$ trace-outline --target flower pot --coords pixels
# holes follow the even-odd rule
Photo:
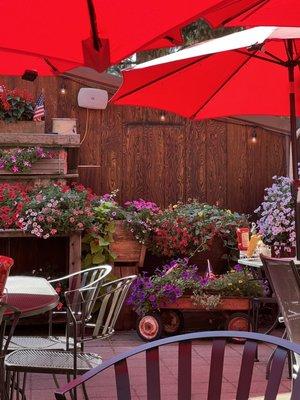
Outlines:
[[[0,133],[18,133],[23,134],[34,133],[38,133],[43,134],[45,131],[45,122],[43,121],[38,122],[32,121],[21,121],[9,123],[4,121],[0,121]]]
[[[0,256],[0,299],[3,294],[5,287],[6,282],[11,268],[14,262],[14,261],[12,258],[4,256]]]
[[[124,221],[116,221],[116,226],[115,231],[113,237],[114,241],[110,245],[110,249],[116,256],[116,262],[129,263],[137,263],[141,267],[143,266],[145,255],[146,250],[145,246],[141,244],[136,240],[134,236],[127,227]]]
[[[76,118],[52,118],[52,130],[54,133],[63,134],[77,134],[76,122]]]
[[[294,258],[296,255],[296,248],[294,247],[292,247],[290,252],[289,252],[286,250],[285,250],[284,246],[271,246],[271,256],[275,258]],[[277,254],[276,252],[277,249]]]

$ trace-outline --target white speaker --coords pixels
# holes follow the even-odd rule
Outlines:
[[[91,109],[98,109],[98,110],[106,108],[108,103],[108,92],[104,90],[92,88],[81,88],[78,93],[78,103],[79,107],[81,107]]]

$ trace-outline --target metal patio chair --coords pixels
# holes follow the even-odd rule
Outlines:
[[[53,285],[65,285],[71,290],[85,287],[86,288],[93,286],[93,289],[89,292],[91,297],[97,297],[100,284],[101,286],[107,276],[108,276],[112,269],[111,265],[102,265],[87,269],[56,279],[48,281]],[[54,336],[52,330],[53,320],[53,316],[60,316],[66,318],[67,310],[58,311],[54,310],[49,313],[49,332],[48,336],[12,336],[8,350],[11,351],[28,348],[35,349],[59,349],[63,350],[66,349],[66,339],[62,336]],[[91,312],[94,303],[90,302],[90,310]],[[87,316],[89,319],[89,314]]]
[[[105,284],[98,288],[98,295],[96,298],[90,294],[95,290],[91,286],[68,291],[65,294],[68,313],[67,332],[66,342],[67,342],[66,350],[38,349],[29,349],[17,350],[7,355],[5,359],[5,364],[8,375],[12,375],[12,380],[14,383],[16,374],[23,373],[23,378],[22,387],[18,390],[25,395],[26,379],[26,373],[46,373],[54,375],[62,374],[75,377],[86,372],[92,368],[102,363],[101,355],[84,352],[84,346],[85,342],[96,339],[105,339],[111,336],[114,332],[114,327],[131,284],[137,276],[129,276]],[[94,321],[92,317],[92,309],[97,309]],[[72,349],[69,345],[69,338],[72,338]],[[87,398],[85,391],[84,396]]]
[[[236,393],[232,398],[239,400],[250,399],[256,351],[259,342],[265,343],[276,347],[270,376],[266,384],[264,400],[275,400],[279,390],[287,354],[290,351],[300,354],[300,346],[283,339],[256,333],[236,331],[215,331],[213,332],[201,332],[186,334],[154,341],[137,347],[125,353],[115,356],[56,391],[55,395],[57,400],[68,400],[78,388],[94,381],[105,371],[105,379],[115,379],[116,387],[115,394],[110,393],[110,398],[121,400],[132,400],[131,379],[135,378],[130,367],[135,363],[131,357],[138,355],[141,362],[141,353],[145,353],[145,365],[144,370],[146,391],[148,400],[163,400],[162,390],[164,383],[161,377],[164,371],[160,362],[160,354],[163,354],[163,346],[170,345],[171,350],[177,353],[178,362],[176,379],[177,383],[177,395],[173,394],[172,399],[184,400],[199,399],[220,400],[222,395],[223,374],[230,365],[225,363],[226,357],[227,342],[238,337],[246,340],[244,344],[243,352],[240,356],[242,362],[234,361],[237,367],[236,380]],[[208,380],[207,395],[204,391],[196,392],[194,384],[192,368],[195,367],[196,375],[199,365],[193,365],[193,347],[198,344],[197,351],[200,355],[201,347],[198,340],[212,340],[210,366],[207,376]],[[298,400],[300,396],[300,379],[297,375],[292,389],[291,400]],[[101,387],[99,383],[93,387],[93,394],[95,398],[95,389],[98,388],[97,399],[101,399]],[[196,382],[199,391],[200,385],[207,386],[196,378]],[[108,378],[109,368],[111,367],[113,376]],[[135,386],[135,395],[139,395],[139,389]],[[144,398],[145,392],[140,395]],[[141,373],[138,377],[141,381]],[[144,387],[140,385],[141,391]],[[239,344],[239,349],[243,346]],[[240,353],[236,353],[235,358]]]
[[[14,307],[10,306],[10,305],[0,301],[0,400],[8,400],[8,387],[5,382],[5,371],[4,360],[6,355],[8,351],[9,344],[20,316],[20,311]]]
[[[285,325],[287,338],[293,342],[300,344],[300,277],[297,268],[292,260],[284,259],[269,258],[264,256],[261,256],[264,271],[277,301],[281,315],[281,319]],[[296,365],[294,365],[294,369],[298,367],[300,360],[298,356],[296,356]]]

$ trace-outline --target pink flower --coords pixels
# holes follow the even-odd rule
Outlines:
[[[55,235],[57,232],[57,230],[53,228],[52,228],[50,232],[51,235]]]
[[[81,229],[85,226],[81,223],[78,223],[77,226],[80,230]]]
[[[74,217],[70,217],[69,220],[72,224],[73,223],[75,222],[75,218]]]
[[[16,173],[19,172],[19,168],[18,167],[14,165],[12,168],[12,172]]]

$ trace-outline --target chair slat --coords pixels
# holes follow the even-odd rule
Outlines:
[[[127,363],[126,359],[124,359],[114,364],[116,380],[117,392],[117,396],[118,400],[131,400],[130,382],[129,379]]]
[[[185,342],[180,342],[178,348],[178,356],[179,354],[178,363],[178,400],[191,400],[191,353],[192,348],[190,340]]]
[[[272,361],[271,369],[266,390],[265,395],[265,400],[276,400],[276,399],[281,381],[281,379],[287,355],[287,350],[284,349],[280,347],[278,347],[274,353]]]
[[[236,400],[248,400],[251,386],[253,370],[257,352],[257,343],[253,341],[247,341],[245,344],[242,358],[238,386]]]
[[[212,400],[221,399],[222,380],[223,376],[223,371],[224,357],[226,340],[222,338],[223,339],[214,339],[213,341],[211,358],[210,373],[209,381],[208,394],[207,399]]]
[[[161,400],[160,385],[160,380],[159,357],[159,347],[154,348],[146,351],[146,365],[147,387],[147,400]]]

